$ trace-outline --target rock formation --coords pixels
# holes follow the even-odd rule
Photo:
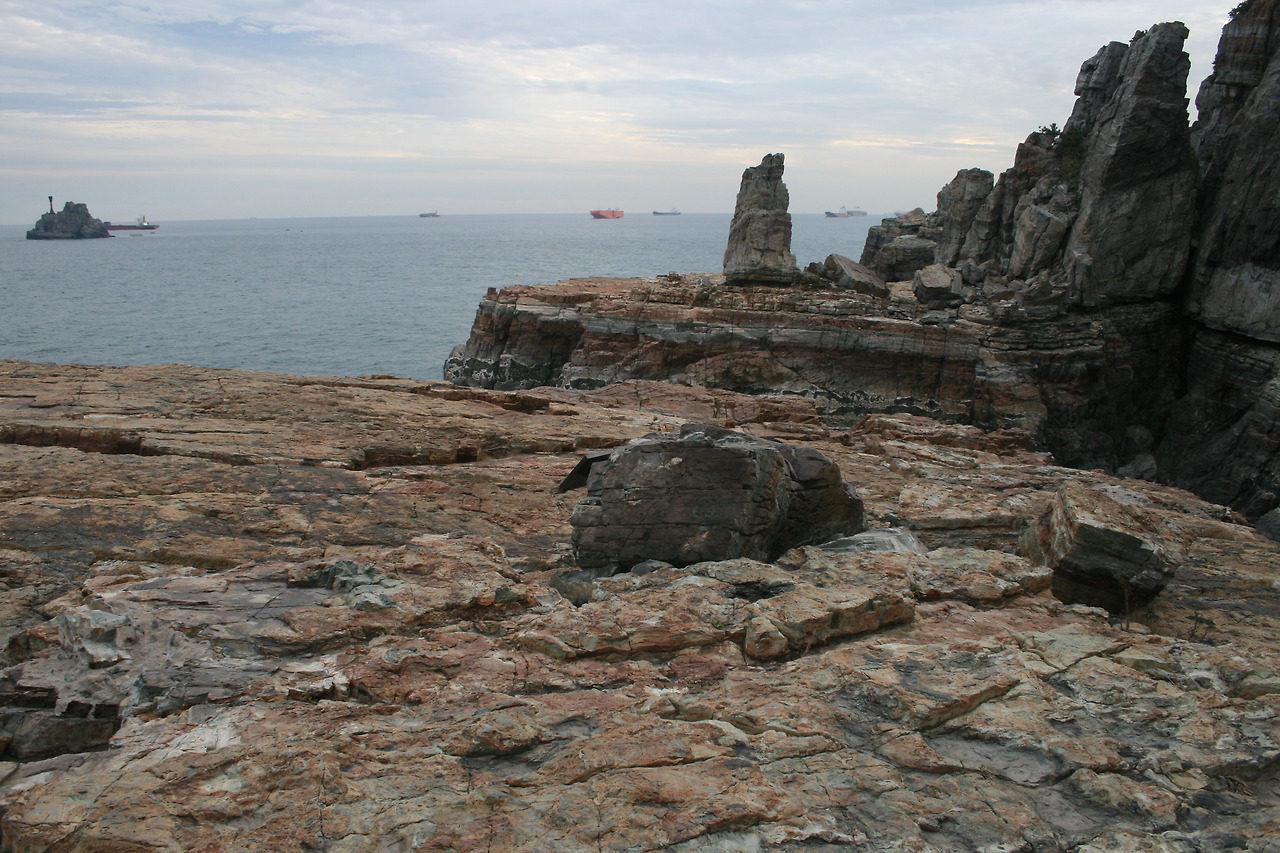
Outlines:
[[[780,153],[766,155],[759,166],[746,169],[743,174],[724,258],[724,273],[729,283],[794,283],[800,274],[790,250],[791,226],[788,191],[782,180],[785,157]]]
[[[1041,128],[1018,147],[1013,166],[998,177],[979,169],[962,170],[939,194],[936,212],[913,211],[872,228],[859,263],[834,255],[795,278],[782,293],[729,270],[739,239],[726,255],[726,274],[623,281],[575,280],[558,287],[516,287],[486,296],[469,341],[446,362],[445,377],[457,384],[523,389],[541,384],[587,389],[629,379],[658,379],[757,394],[795,394],[811,400],[828,426],[851,426],[871,412],[907,412],[994,429],[1021,429],[1062,464],[1118,470],[1175,483],[1259,519],[1280,508],[1280,360],[1276,320],[1280,287],[1280,225],[1274,201],[1280,191],[1276,99],[1280,87],[1280,0],[1251,0],[1239,7],[1224,32],[1216,69],[1201,89],[1199,123],[1188,127],[1183,24],[1158,24],[1127,43],[1112,42],[1083,64],[1076,82],[1077,102],[1065,125]],[[744,176],[738,211],[769,209],[782,164],[770,158]]]
[[[1237,513],[1169,487],[1054,466],[1022,436],[902,414],[870,415],[851,430],[824,427],[810,402],[637,380],[595,390],[496,391],[381,377],[308,377],[172,366],[101,368],[0,361],[0,845],[7,850],[445,850],[505,853],[960,850],[1174,851],[1272,850],[1280,828],[1275,782],[1280,759],[1280,547],[1257,536]],[[555,489],[583,455],[695,423],[733,422],[762,447],[783,443],[829,460],[859,492],[871,530],[827,545],[794,547],[772,562],[743,558],[676,566],[654,562],[590,583],[577,606],[557,592],[557,575],[571,568],[573,494]],[[1119,615],[1054,597],[1057,571],[1037,532],[1047,517],[1082,519],[1086,497],[1090,524],[1059,528],[1066,552],[1134,534],[1160,547],[1174,573],[1158,596]]]
[[[571,515],[575,559],[580,567],[612,573],[652,559],[680,567],[694,563],[742,558],[771,561],[795,546],[820,543],[863,530],[863,507],[850,486],[842,482],[839,468],[819,451],[775,441],[768,441],[717,426],[685,424],[677,435],[645,437],[620,448],[593,468],[585,497]]]
[[[91,216],[86,204],[67,201],[61,212],[50,212],[42,215],[33,228],[26,232],[26,239],[31,240],[100,238],[112,236],[102,221]]]

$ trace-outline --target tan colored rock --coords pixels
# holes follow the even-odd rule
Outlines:
[[[797,409],[673,386],[506,393],[385,379],[327,380],[175,367],[93,368],[9,364],[0,377],[0,425],[77,446],[0,444],[0,597],[7,622],[0,702],[5,844],[43,850],[73,839],[85,850],[233,850],[252,849],[564,851],[1037,848],[1222,849],[1227,838],[1270,838],[1278,824],[1265,784],[1278,759],[1280,695],[1273,690],[1280,552],[1224,509],[1172,488],[1055,467],[1018,435],[886,414],[853,432],[816,425]],[[569,562],[571,499],[555,490],[586,448],[615,446],[713,407],[757,414],[749,430],[822,451],[858,489],[877,529],[908,523],[921,548],[844,553],[797,547],[773,563],[739,560],[645,568],[587,584],[586,602],[575,607],[553,586]],[[1178,541],[1188,557],[1163,592],[1127,621],[1052,598],[1039,571],[1014,552],[1020,534],[1068,484],[1140,500],[1151,531]],[[81,425],[114,420],[162,456],[126,452]],[[400,448],[400,461],[359,469],[373,445]],[[85,642],[109,646],[120,657],[85,655]]]

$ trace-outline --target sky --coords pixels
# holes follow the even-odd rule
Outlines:
[[[1125,41],[1156,22],[1180,20],[1190,28],[1190,110],[1235,0],[544,0],[257,0],[76,2],[0,0],[0,223],[31,225],[54,199],[85,202],[94,216],[123,222],[144,213],[150,221],[272,217],[581,212],[600,206],[636,211],[732,212],[743,169],[782,151],[793,214],[847,207],[879,213],[936,205],[936,193],[958,170],[977,166],[1000,173],[1029,132],[1070,116],[1079,65],[1109,41]]]

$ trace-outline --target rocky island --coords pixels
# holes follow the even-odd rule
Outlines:
[[[885,221],[859,262],[835,256],[801,271],[791,254],[780,154],[744,172],[723,272],[503,289],[482,302],[472,337],[448,362],[449,382],[283,375],[179,366],[118,368],[0,362],[0,851],[673,851],[677,853],[1031,851],[1179,853],[1280,850],[1280,545],[1258,532],[1274,509],[1276,361],[1253,297],[1274,281],[1273,244],[1231,241],[1252,212],[1226,200],[1237,160],[1274,143],[1247,124],[1277,80],[1280,2],[1251,0],[1228,26],[1198,133],[1176,133],[1182,26],[1164,24],[1085,63],[1080,122],[1034,134],[1002,177],[964,171],[940,196],[939,211]]]
[[[61,212],[56,212],[53,207],[53,200],[50,196],[50,209],[48,213],[43,214],[34,227],[26,232],[26,240],[86,239],[111,237],[105,223],[91,216],[86,204],[67,201]]]

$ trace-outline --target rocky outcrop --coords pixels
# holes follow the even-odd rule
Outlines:
[[[103,222],[90,215],[86,204],[67,201],[61,212],[50,212],[42,215],[33,228],[27,231],[26,239],[33,240],[102,238],[111,236]]]
[[[638,380],[596,390],[495,391],[382,377],[303,377],[173,366],[99,368],[0,361],[0,832],[9,850],[484,850],[490,853],[627,851],[1136,850],[1265,850],[1280,828],[1273,788],[1280,751],[1279,547],[1258,537],[1237,514],[1173,488],[1054,466],[1021,436],[901,414],[872,415],[851,430],[825,428],[808,403]],[[589,583],[578,605],[557,592],[557,576],[570,569],[574,494],[555,489],[585,452],[732,417],[762,445],[783,443],[829,459],[862,498],[870,531],[830,545],[794,547],[771,562],[741,558],[674,566],[656,561]],[[1062,500],[1085,491],[1141,512],[1143,537],[1182,548],[1177,570],[1158,597],[1120,617],[1053,597],[1054,571],[1022,546],[1025,531]]]
[[[724,258],[724,274],[730,283],[755,282],[790,284],[799,278],[800,273],[790,249],[791,227],[788,190],[782,180],[784,168],[784,154],[767,154],[759,166],[746,169],[743,174]]]
[[[511,390],[546,385],[586,389],[634,379],[660,380],[756,394],[797,396],[810,400],[828,425],[851,426],[870,412],[908,412],[995,429],[1018,429],[1053,451],[1061,463],[1114,468],[1133,459],[1123,435],[1135,424],[1155,432],[1176,396],[1181,340],[1177,310],[1169,304],[1117,306],[1102,314],[1063,313],[1059,303],[1036,304],[1034,290],[1024,295],[1023,303],[967,304],[941,311],[919,301],[908,286],[900,286],[887,298],[877,298],[832,285],[797,289],[730,287],[717,275],[642,280],[577,279],[552,286],[516,286],[488,295],[480,306],[471,339],[446,362],[446,378],[458,384]],[[943,304],[955,303],[954,278],[947,273]]]
[[[574,554],[579,566],[609,575],[652,559],[680,567],[699,562],[736,559],[773,560],[792,547],[821,542],[860,532],[865,525],[862,506],[851,486],[842,482],[839,468],[820,452],[708,425],[686,424],[677,435],[645,437],[616,450],[592,468],[585,497],[572,512]]]

